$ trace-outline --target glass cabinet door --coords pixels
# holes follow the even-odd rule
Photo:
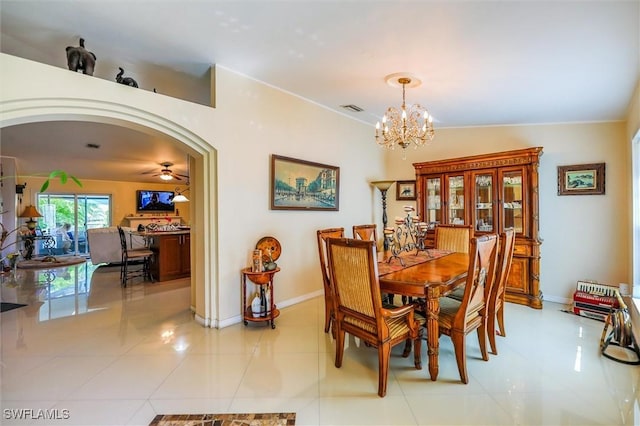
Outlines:
[[[430,224],[431,227],[442,223],[442,213],[441,202],[442,198],[441,187],[441,181],[440,177],[426,178],[426,207],[424,221]]]
[[[465,224],[465,205],[464,194],[465,190],[464,185],[464,175],[460,175],[456,176],[446,176],[448,191],[448,224],[461,225]]]
[[[474,220],[475,232],[495,232],[494,209],[494,173],[473,173],[474,193],[474,200],[475,206]]]
[[[523,174],[520,169],[515,171],[506,171],[502,173],[502,186],[503,188],[502,201],[503,228],[514,228],[517,234],[521,234],[524,232],[523,219],[523,185],[522,187]]]

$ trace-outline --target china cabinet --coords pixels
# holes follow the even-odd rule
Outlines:
[[[542,147],[427,162],[415,163],[418,217],[429,224],[428,244],[433,244],[433,230],[437,224],[456,224],[473,225],[474,234],[499,233],[508,227],[516,230],[516,242],[511,271],[507,283],[506,300],[536,308],[541,310],[543,299],[539,281],[541,240],[539,236],[539,223],[538,166]]]

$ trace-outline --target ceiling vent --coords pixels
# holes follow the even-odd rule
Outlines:
[[[363,110],[362,108],[352,104],[347,104],[349,105],[341,105],[341,107],[349,111],[356,112],[362,112]]]

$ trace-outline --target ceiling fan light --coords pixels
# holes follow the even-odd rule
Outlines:
[[[167,181],[171,180],[174,178],[170,175],[172,174],[161,174],[160,177],[160,179]]]

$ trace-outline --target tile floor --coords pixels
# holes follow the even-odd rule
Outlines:
[[[55,270],[55,277],[43,271],[19,271],[17,282],[6,278],[2,285],[2,301],[29,303],[27,307],[1,313],[1,404],[3,425],[146,425],[158,414],[233,412],[296,412],[298,425],[443,425],[447,424],[592,425],[639,424],[640,367],[624,365],[604,358],[597,352],[603,323],[562,312],[563,305],[546,302],[543,311],[510,304],[506,305],[507,338],[498,338],[500,354],[482,362],[474,333],[468,338],[469,385],[461,385],[449,339],[441,338],[440,375],[436,383],[427,379],[426,350],[423,346],[423,371],[414,370],[411,359],[400,358],[397,347],[392,356],[387,397],[377,397],[377,351],[349,338],[342,369],[334,368],[334,342],[323,330],[323,298],[317,298],[283,309],[273,331],[269,326],[242,323],[220,330],[204,328],[195,323],[189,310],[189,289],[187,281],[132,285],[122,290],[118,282],[118,269],[85,265]]]

